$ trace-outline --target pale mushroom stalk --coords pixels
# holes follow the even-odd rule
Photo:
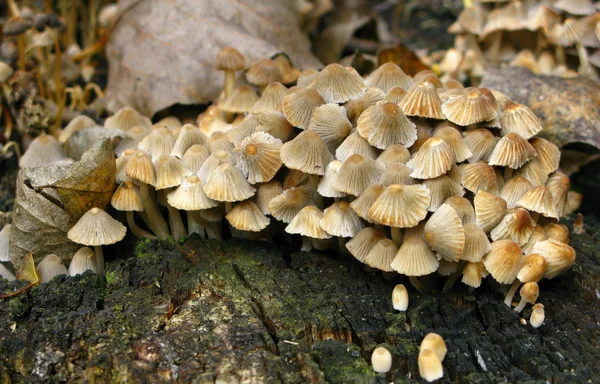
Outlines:
[[[311,239],[305,236],[302,236],[302,242],[301,251],[304,252],[310,252],[312,249],[312,244]]]
[[[20,16],[20,12],[15,0],[7,0],[6,3],[7,6],[9,10],[11,16],[17,17]]]
[[[417,276],[409,276],[409,280],[411,284],[417,291],[422,292],[426,291],[425,286],[420,281]]]
[[[391,227],[390,233],[391,235],[392,240],[399,246],[402,244],[403,236],[401,232],[401,229],[396,227]]]
[[[169,237],[170,233],[167,224],[159,210],[157,205],[151,196],[149,190],[149,186],[144,183],[140,183],[140,194],[143,206],[148,218],[147,223],[152,230],[160,239],[165,240]]]
[[[135,221],[134,216],[134,212],[132,211],[127,211],[126,214],[127,223],[129,228],[134,235],[139,238],[144,238],[155,239],[156,237],[154,235],[139,227]]]
[[[520,286],[521,285],[521,281],[517,279],[513,283],[507,293],[505,297],[504,303],[510,308],[512,303],[513,298],[516,292]]]
[[[219,222],[211,222],[207,223],[205,227],[208,239],[214,239],[219,241],[223,240],[223,238],[220,225],[222,225],[221,224],[220,220]]]
[[[577,52],[579,60],[579,68],[578,70],[581,75],[588,77],[595,76],[595,71],[591,66],[588,59],[588,55],[586,49],[582,43],[579,40],[575,45]]]
[[[103,251],[101,246],[94,246],[95,253],[96,257],[96,263],[97,273],[100,277],[104,275],[105,266],[104,257]]]
[[[227,69],[225,70],[224,71],[224,98],[226,99],[232,94],[234,89],[235,89],[237,80],[236,75],[236,71],[231,69]]]
[[[186,236],[186,232],[185,227],[181,218],[179,211],[175,208],[167,204],[169,215],[169,222],[171,230],[172,235],[175,240],[180,240]]]
[[[555,49],[555,53],[556,61],[557,66],[564,65],[565,65],[566,61],[566,55],[565,57],[564,47],[557,45]]]
[[[463,270],[466,264],[466,261],[462,260],[461,260],[458,267],[456,271],[451,274],[446,280],[443,287],[443,292],[446,293],[450,291],[454,285],[455,283],[462,275]]]
[[[522,298],[521,299],[518,304],[514,309],[514,311],[519,312],[520,312],[524,309],[528,302]]]

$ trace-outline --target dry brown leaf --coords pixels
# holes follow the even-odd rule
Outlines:
[[[39,281],[39,276],[36,268],[34,259],[32,254],[30,253],[25,256],[23,265],[18,271],[16,276],[18,280],[26,280],[33,284],[37,284]]]
[[[552,76],[537,75],[525,68],[511,67],[490,68],[482,80],[481,86],[500,91],[506,94],[516,103],[524,104],[530,107],[540,119],[544,128],[538,135],[552,141],[560,147],[573,143],[584,143],[600,149],[600,84],[585,78],[570,78],[566,79]]]
[[[385,63],[389,62],[397,64],[408,76],[413,76],[420,71],[430,68],[423,63],[415,53],[406,47],[400,44],[398,44],[392,47],[383,48],[378,51],[378,64],[379,66]]]
[[[127,11],[114,30],[107,48],[109,63],[109,77],[107,93],[107,108],[113,112],[126,104],[149,116],[175,103],[188,104],[206,103],[218,97],[222,88],[223,74],[214,69],[216,55],[224,46],[232,46],[241,51],[251,62],[283,51],[288,54],[295,66],[302,68],[323,66],[310,52],[310,41],[299,29],[301,16],[295,1],[263,0],[144,0]],[[136,0],[124,0],[119,2],[120,10],[127,10]]]
[[[104,209],[108,204],[115,186],[116,169],[111,141],[107,138],[97,141],[82,157],[81,160],[71,165],[56,165],[21,169],[18,176],[10,246],[11,262],[17,271],[24,266],[24,257],[31,252],[36,262],[40,261],[46,254],[53,253],[68,262],[78,247],[67,238],[67,232],[78,219],[89,209],[96,206]]]

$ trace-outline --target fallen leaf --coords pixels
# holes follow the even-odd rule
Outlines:
[[[377,54],[378,58],[378,67],[385,63],[390,62],[397,64],[408,76],[413,76],[421,70],[430,69],[429,67],[422,63],[418,56],[414,52],[400,44],[394,46],[380,49]]]
[[[36,268],[34,259],[32,254],[30,253],[25,256],[23,265],[18,271],[16,276],[18,280],[26,280],[33,284],[37,284],[39,281],[39,276]]]
[[[555,143],[560,147],[573,143],[584,143],[600,149],[600,84],[585,78],[563,78],[552,76],[537,75],[524,68],[512,67],[490,68],[482,80],[481,86],[500,91],[506,94],[516,103],[520,103],[529,106],[541,121],[544,128],[539,135]]]
[[[11,262],[17,271],[24,266],[26,254],[32,253],[36,263],[48,254],[53,252],[67,263],[79,246],[68,239],[67,232],[87,210],[95,206],[105,209],[108,204],[115,186],[116,168],[111,141],[106,138],[98,141],[83,155],[80,161],[70,165],[53,165],[41,167],[21,169],[18,175],[10,244]]]
[[[107,93],[107,109],[115,111],[126,104],[149,116],[176,103],[187,104],[207,103],[218,97],[222,89],[223,73],[214,69],[216,55],[224,46],[232,46],[239,50],[247,57],[249,62],[284,51],[290,58],[294,65],[300,68],[317,68],[323,65],[310,53],[310,41],[300,30],[301,15],[295,1],[263,0],[146,0],[132,6],[136,0],[124,0],[119,2],[119,10],[127,10],[114,30],[107,48],[109,64],[109,75]]]
[[[75,160],[81,159],[83,153],[89,149],[92,144],[103,138],[108,138],[113,139],[126,137],[126,134],[119,130],[115,129],[107,129],[100,126],[84,128],[74,133],[65,144],[64,147],[66,154],[71,158]]]

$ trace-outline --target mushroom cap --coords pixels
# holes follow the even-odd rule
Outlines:
[[[289,58],[288,55],[281,51],[272,58],[275,63],[281,72],[282,78],[281,82],[285,84],[290,84],[296,82],[298,78],[300,71],[298,68],[294,67]]]
[[[222,49],[216,56],[216,70],[232,70],[236,71],[245,69],[247,65],[246,59],[241,52],[234,48],[227,46]]]
[[[278,196],[273,197],[269,202],[268,207],[272,216],[278,220],[289,224],[295,216],[305,207],[310,205],[314,205],[310,190],[303,187],[296,187],[294,188],[286,189]]]
[[[237,162],[237,166],[247,178],[248,182],[252,184],[270,181],[275,175],[281,166],[282,162],[280,156],[282,141],[264,132],[256,132],[239,143],[234,150],[238,155]]]
[[[533,253],[543,256],[546,260],[547,265],[544,277],[549,279],[553,278],[569,269],[575,261],[576,253],[574,249],[568,245],[552,239],[542,241],[538,241],[533,247]]]
[[[207,197],[217,201],[224,201],[228,202],[241,201],[245,200],[253,196],[256,190],[244,177],[240,170],[230,164],[226,163],[217,167],[209,177],[203,189]]]
[[[287,93],[288,89],[282,84],[276,81],[275,81],[268,84],[262,93],[260,98],[254,105],[251,112],[254,114],[265,112],[276,111],[282,111],[282,103],[283,99]]]
[[[307,87],[316,79],[319,74],[319,71],[315,69],[310,68],[306,68],[299,73],[297,80],[297,86],[300,87]]]
[[[538,328],[542,325],[545,320],[545,316],[544,307],[541,303],[536,303],[538,304],[533,305],[532,311],[530,317],[530,323],[534,328]]]
[[[481,285],[483,264],[479,262],[468,262],[463,269],[461,281],[465,284],[473,288],[477,288]]]
[[[369,107],[358,117],[357,124],[357,130],[361,136],[367,140],[372,145],[380,149],[385,149],[391,145],[400,144],[406,147],[410,147],[417,139],[416,125],[405,116],[401,108],[396,104],[388,102],[382,102]]]
[[[434,351],[430,349],[421,349],[418,356],[418,361],[419,373],[422,378],[429,382],[437,380],[443,377],[443,367],[441,362]]]
[[[537,153],[537,157],[541,163],[542,167],[547,174],[550,174],[556,171],[559,167],[561,155],[560,149],[554,143],[542,138],[536,137],[532,139],[531,138],[530,143]]]
[[[449,121],[462,126],[466,126],[477,123],[491,120],[497,117],[497,108],[495,99],[492,93],[487,88],[468,88],[463,91],[461,95],[449,98],[443,103],[442,108],[444,115]]]
[[[525,245],[532,234],[535,226],[535,222],[531,217],[528,211],[522,208],[517,208],[509,210],[495,228],[492,229],[490,233],[492,240],[508,239],[512,240],[521,246]]]
[[[390,102],[398,104],[400,104],[400,103],[407,93],[408,92],[404,89],[400,87],[394,87],[388,91],[384,99],[386,102]]]
[[[15,36],[23,34],[30,29],[33,25],[31,21],[25,18],[17,16],[13,16],[6,21],[4,25],[3,32],[4,36]]]
[[[438,95],[434,84],[429,81],[425,80],[416,83],[410,88],[399,104],[406,116],[415,116],[427,118],[443,120],[445,118],[442,112],[442,101]]]
[[[336,149],[350,133],[352,127],[352,123],[348,119],[345,108],[336,104],[324,104],[314,109],[308,129],[316,132],[327,146],[330,152],[335,152]]]
[[[549,188],[537,186],[530,189],[518,200],[515,206],[526,208],[527,210],[539,213],[546,217],[558,219],[558,215],[556,212],[555,203]]]
[[[337,198],[341,197],[346,196],[346,193],[336,190],[333,185],[336,178],[343,164],[343,163],[337,160],[333,160],[327,165],[326,169],[325,174],[321,179],[318,184],[317,191],[320,195],[324,197]]]
[[[428,333],[423,339],[420,346],[421,350],[429,349],[433,350],[440,361],[443,361],[445,357],[447,352],[447,348],[445,342],[442,337],[438,334],[434,333]]]
[[[62,275],[68,275],[68,271],[66,267],[62,261],[57,255],[53,254],[47,254],[44,258],[36,267],[41,283],[46,283],[52,280],[55,276]]]
[[[409,175],[413,172],[409,167],[403,164],[398,163],[394,163],[387,166],[379,181],[382,184],[386,187],[393,184],[408,185],[412,185],[418,183]]]
[[[467,199],[460,196],[456,195],[448,198],[444,201],[444,204],[447,204],[453,207],[461,219],[463,223],[463,225],[469,223],[474,223],[476,220],[476,216],[474,208],[472,203]]]
[[[205,161],[209,156],[209,152],[204,145],[196,144],[189,147],[185,152],[181,158],[181,160],[185,167],[187,168],[195,174],[199,171]]]
[[[10,255],[10,240],[12,229],[12,224],[6,224],[0,231],[0,262],[8,262],[11,260]]]
[[[361,137],[359,133],[355,131],[348,136],[340,145],[335,151],[335,155],[336,159],[343,162],[347,160],[351,155],[358,154],[372,159],[376,159],[379,155],[378,150],[369,144],[367,140]]]
[[[354,258],[364,263],[366,258],[373,247],[381,240],[387,237],[379,230],[375,228],[371,227],[365,227],[357,233],[355,237],[350,240],[346,243],[346,248]]]
[[[121,184],[113,194],[111,200],[111,205],[116,209],[120,211],[143,211],[143,206],[139,192],[136,187],[131,181],[126,181]]]
[[[539,120],[531,109],[525,105],[513,103],[507,106],[503,111],[500,119],[501,123],[501,131],[502,135],[506,135],[510,133],[514,133],[518,134],[524,138],[529,139],[539,133],[543,128]]]
[[[492,165],[505,166],[514,169],[520,168],[521,167],[532,158],[537,155],[534,147],[522,137],[516,133],[507,133],[497,144],[489,158],[489,164]]]
[[[251,111],[254,105],[259,99],[259,97],[254,90],[250,86],[244,85],[238,85],[234,90],[219,106],[221,110],[228,112],[235,113],[246,113]]]
[[[552,195],[554,201],[556,212],[561,217],[566,215],[566,211],[567,201],[569,191],[570,183],[570,179],[566,175],[558,171],[550,175],[546,183],[546,186]]]
[[[258,232],[267,227],[270,221],[270,220],[253,201],[248,200],[236,204],[230,212],[225,216],[228,222],[236,229],[245,231]]]
[[[461,197],[464,196],[465,192],[461,185],[445,175],[443,175],[436,178],[423,180],[423,184],[430,190],[431,198],[431,203],[427,211],[434,212],[449,198],[453,196],[457,196]]]
[[[413,157],[407,164],[413,171],[411,177],[422,179],[431,179],[443,175],[451,169],[456,160],[452,148],[443,140],[439,138],[430,138],[424,143]]]
[[[522,264],[522,251],[518,244],[511,240],[506,239],[494,241],[491,245],[490,252],[484,256],[483,262],[486,269],[497,282],[504,284],[512,284],[516,278]]]
[[[523,252],[527,255],[532,253],[533,252],[533,248],[536,243],[547,239],[545,232],[541,224],[536,224],[536,225],[532,234],[527,242],[528,243],[523,246],[522,245]]]
[[[67,235],[70,240],[82,245],[93,246],[97,246],[113,244],[123,239],[127,231],[126,227],[112,217],[102,209],[95,207],[85,213],[72,228],[68,231]]]
[[[404,311],[408,308],[409,302],[409,297],[408,292],[406,288],[403,284],[397,284],[394,288],[392,292],[392,303],[394,309],[400,311]]]
[[[331,235],[324,231],[319,224],[324,215],[320,209],[314,206],[310,205],[301,209],[292,220],[285,229],[286,233],[297,234],[317,239],[327,239],[331,238]]]
[[[90,127],[99,126],[94,120],[89,117],[85,115],[78,115],[69,122],[61,131],[58,138],[60,142],[64,144],[68,141],[72,134],[82,129]]]
[[[249,83],[259,86],[265,86],[273,82],[279,82],[283,80],[283,76],[279,68],[276,63],[272,59],[268,58],[263,58],[258,60],[251,64],[245,75]]]
[[[392,269],[402,274],[409,276],[420,276],[429,274],[435,272],[439,266],[439,262],[432,251],[424,240],[419,237],[410,235],[405,237],[403,243],[400,247],[396,256],[391,264]]]
[[[171,151],[171,155],[182,158],[186,151],[191,147],[195,145],[200,145],[205,146],[207,143],[207,139],[206,135],[195,126],[191,124],[186,124],[181,127],[180,132],[175,142]]]
[[[175,144],[176,139],[171,130],[165,127],[161,127],[153,130],[150,134],[143,138],[141,142],[138,144],[138,148],[149,153],[154,161],[161,155],[171,153]]]
[[[338,191],[353,195],[358,196],[369,186],[379,181],[380,177],[384,172],[384,167],[376,161],[362,155],[356,154],[346,159],[335,178],[333,182],[333,187]]]
[[[334,203],[324,210],[324,215],[320,222],[320,226],[329,234],[333,236],[344,237],[354,237],[364,226],[357,214],[353,211],[348,202],[343,201],[339,201]]]
[[[151,120],[147,117],[142,115],[134,109],[130,107],[127,106],[123,107],[113,115],[107,118],[104,123],[104,127],[108,129],[117,129],[127,133],[130,129],[136,126],[142,126],[150,130],[152,126]]]
[[[367,87],[375,87],[380,89],[387,94],[392,89],[396,87],[407,90],[413,85],[412,79],[402,71],[400,67],[394,63],[389,62],[381,65],[367,76],[365,83]]]
[[[423,185],[403,185],[393,184],[387,188],[375,201],[369,211],[369,216],[376,222],[386,225],[401,228],[408,228],[416,226],[422,220],[427,216],[427,209],[430,203],[430,193],[427,187]]]
[[[3,83],[7,81],[14,73],[14,71],[12,67],[8,64],[2,61],[0,61],[0,83]]]
[[[159,190],[179,186],[187,176],[192,175],[192,172],[184,166],[180,160],[174,156],[166,154],[163,154],[158,157],[154,163],[156,179],[155,188]]]
[[[463,252],[460,259],[475,263],[480,262],[484,255],[490,251],[490,243],[484,231],[475,222],[464,224],[465,242]]]
[[[394,163],[406,164],[410,160],[411,156],[407,148],[400,144],[394,144],[389,146],[377,157],[377,161],[387,166]]]
[[[385,186],[381,184],[373,184],[366,188],[360,195],[350,203],[351,208],[356,212],[358,216],[369,223],[373,223],[373,219],[370,218],[369,211],[373,204],[377,199],[385,190]]]
[[[541,161],[541,159],[537,157],[534,157],[521,167],[514,172],[513,177],[522,177],[530,181],[533,186],[543,186],[546,182],[548,178],[548,173],[546,173],[544,166]]]
[[[466,31],[475,35],[479,35],[483,30],[487,13],[481,5],[477,3],[470,7],[465,7],[459,15],[457,19],[457,22],[462,29]]]
[[[447,126],[445,127],[437,127],[434,131],[434,137],[440,138],[446,142],[451,148],[453,150],[456,162],[459,163],[471,158],[474,155],[466,144],[463,138],[458,129],[453,127]]]
[[[487,161],[489,157],[492,153],[497,143],[496,137],[487,129],[475,129],[475,130],[464,132],[464,142],[471,152],[472,156],[468,160],[469,163],[474,163],[480,161]]]
[[[19,167],[24,168],[46,166],[57,161],[64,159],[67,157],[63,151],[61,143],[52,136],[46,134],[42,134],[33,140],[19,161]]]
[[[358,117],[368,108],[376,104],[381,101],[385,98],[385,93],[378,88],[370,87],[366,91],[360,98],[347,101],[343,106],[347,113],[349,119],[354,123],[355,123]]]
[[[260,131],[265,132],[279,139],[284,143],[292,139],[295,134],[293,127],[288,121],[283,113],[275,111],[268,112],[263,112],[258,114],[259,125],[254,128],[256,132]]]
[[[452,262],[460,260],[465,244],[465,232],[460,218],[454,209],[449,205],[443,204],[434,212],[425,225],[424,230],[424,237],[429,246],[440,254],[445,259]]]
[[[319,135],[313,131],[308,130],[302,132],[292,140],[282,145],[280,154],[282,162],[289,168],[298,170],[309,174],[324,175],[327,164],[333,160],[333,157],[325,144]]]
[[[323,97],[315,90],[311,88],[304,88],[288,94],[283,98],[282,105],[282,110],[290,124],[301,129],[308,129],[314,109],[319,106],[325,104]]]
[[[374,350],[372,354],[371,359],[372,366],[374,371],[378,373],[384,373],[389,372],[392,366],[392,356],[390,352],[386,348],[382,347],[379,347]]]
[[[213,174],[217,167],[223,164],[229,164],[234,165],[237,160],[235,155],[231,151],[225,150],[220,150],[212,153],[204,162],[197,173],[197,175],[203,183],[206,183],[211,175]]]
[[[257,205],[265,215],[271,213],[269,206],[270,201],[275,197],[283,193],[283,189],[281,184],[278,180],[273,180],[266,183],[262,183],[257,186],[257,191],[255,195],[255,201]]]
[[[188,211],[203,210],[209,209],[218,206],[219,203],[211,199],[205,194],[201,180],[196,175],[191,175],[184,180],[176,189],[168,193],[167,198],[168,204],[175,208]]]
[[[543,256],[536,254],[529,254],[523,258],[523,264],[517,275],[517,279],[522,282],[531,282],[529,281],[537,282],[543,278],[545,273],[547,264],[546,260]]]
[[[398,247],[394,241],[389,239],[383,239],[378,241],[375,245],[370,251],[365,259],[364,263],[374,268],[387,272],[394,272],[390,265],[396,256],[398,251]]]
[[[507,205],[504,199],[486,191],[481,190],[476,193],[474,200],[474,206],[476,217],[476,223],[486,232],[488,232],[494,228],[502,220],[506,213]]]
[[[363,80],[358,73],[350,71],[341,65],[336,63],[332,63],[323,68],[315,79],[308,87],[317,91],[327,103],[342,103],[352,99],[359,98],[365,92],[366,86]]]
[[[79,274],[83,274],[85,271],[90,270],[95,273],[97,272],[96,259],[95,252],[90,248],[86,247],[82,247],[76,252],[71,260],[69,265],[68,272],[70,276],[74,276]]]
[[[476,195],[480,190],[495,194],[498,193],[498,182],[494,168],[485,162],[478,162],[470,164],[463,164],[459,166],[462,186]]]
[[[533,185],[526,179],[522,177],[514,177],[506,181],[505,185],[501,189],[500,195],[506,202],[508,208],[514,208],[521,197],[528,191],[533,188]]]

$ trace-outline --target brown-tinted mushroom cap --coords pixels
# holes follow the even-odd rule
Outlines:
[[[288,90],[285,86],[278,82],[270,82],[266,87],[262,93],[261,97],[254,105],[251,112],[255,114],[263,112],[281,111],[282,106],[281,106],[283,98],[284,98]]]
[[[291,221],[301,209],[309,205],[314,205],[310,190],[303,187],[296,187],[294,188],[286,189],[279,195],[272,198],[269,203],[268,206],[271,215],[278,220],[289,224]]]
[[[430,194],[428,188],[422,185],[399,185],[395,184],[388,187],[374,202],[369,212],[369,216],[375,221],[382,224],[394,227],[403,228],[408,228],[416,226],[427,214],[427,209],[430,203]]]
[[[560,161],[561,155],[560,149],[553,143],[547,140],[542,138],[537,137],[530,140],[530,143],[537,153],[537,157],[542,167],[547,174],[554,172],[558,169]]]
[[[454,153],[457,164],[471,158],[474,155],[466,144],[462,136],[458,130],[452,127],[447,126],[447,127],[436,128],[434,131],[434,136],[443,140],[451,147]]]
[[[327,146],[330,152],[334,153],[337,148],[350,133],[353,124],[348,119],[344,107],[334,104],[324,104],[314,109],[311,119],[309,129],[310,130],[317,132],[323,141]]]
[[[413,236],[407,236],[400,247],[396,256],[391,264],[391,268],[399,273],[409,276],[423,276],[435,272],[439,266],[439,262],[425,241],[419,237]]]
[[[294,126],[303,129],[308,129],[314,109],[319,106],[325,104],[323,97],[315,90],[310,88],[298,90],[292,93],[288,93],[283,99],[282,104],[282,109],[284,114],[290,123]]]
[[[358,154],[356,154],[349,157],[343,164],[333,182],[333,186],[336,190],[356,196],[358,196],[369,186],[379,181],[380,177],[384,172],[384,167],[376,161]]]
[[[395,242],[389,239],[383,239],[378,241],[368,254],[364,262],[371,267],[387,272],[394,272],[390,265],[396,256],[398,251],[398,247]]]
[[[490,236],[493,240],[510,239],[521,246],[525,245],[532,234],[535,226],[535,222],[531,217],[527,209],[517,208],[508,211],[495,228],[490,231]]]
[[[503,112],[501,118],[501,131],[503,135],[510,133],[516,133],[526,139],[533,137],[543,129],[541,123],[530,108],[521,104],[510,104]]]
[[[96,246],[113,244],[123,239],[127,230],[121,223],[114,219],[104,211],[98,208],[93,208],[87,211],[67,233],[69,239],[77,243],[92,246]]]
[[[448,120],[458,125],[465,126],[485,121],[491,120],[497,117],[497,108],[494,96],[488,89],[482,88],[471,88],[464,91],[462,95],[455,97],[451,97],[442,104],[443,113]]]
[[[421,81],[412,86],[406,95],[402,99],[399,105],[407,116],[415,116],[442,120],[445,118],[442,112],[442,102],[437,93],[435,85],[428,81]]]
[[[111,199],[111,205],[116,209],[120,211],[143,211],[143,207],[141,199],[139,192],[134,184],[130,181],[126,181],[120,185],[114,193]]]
[[[281,141],[264,132],[256,132],[249,137],[243,140],[234,150],[238,155],[237,166],[247,178],[251,184],[270,181],[275,175],[281,166],[280,152],[282,145]]]
[[[245,69],[247,65],[246,58],[239,51],[234,48],[230,47],[225,47],[217,54],[216,61],[216,70],[241,70]]]
[[[406,147],[410,147],[417,139],[416,125],[406,117],[401,109],[398,105],[387,102],[385,103],[379,103],[368,108],[360,115],[357,121],[357,130],[361,136],[365,138],[372,145],[380,149],[385,149],[390,146],[396,144],[400,144]]]
[[[465,244],[465,232],[460,218],[454,209],[449,205],[443,204],[434,212],[425,225],[424,230],[424,237],[429,246],[440,254],[446,260],[455,262],[459,260],[463,252]]]
[[[154,186],[158,190],[179,186],[187,176],[191,176],[192,172],[184,166],[182,162],[177,158],[171,155],[163,154],[155,161],[154,165],[155,169],[156,181]]]
[[[207,196],[213,200],[231,202],[245,200],[253,196],[256,190],[253,186],[248,183],[241,172],[231,164],[226,163],[217,167],[209,177],[203,189]]]
[[[365,91],[366,87],[364,82],[358,73],[354,73],[337,63],[333,63],[326,66],[309,86],[309,88],[316,90],[323,98],[328,103],[342,103],[348,100],[360,97]]]
[[[372,227],[365,227],[357,233],[355,237],[350,240],[346,243],[346,247],[349,252],[358,260],[364,263],[366,258],[374,246],[381,240],[386,238],[384,234],[379,230]]]
[[[292,140],[284,144],[281,149],[280,155],[283,162],[288,168],[300,170],[305,173],[319,175],[324,175],[327,164],[333,160],[333,157],[325,144],[319,135],[313,131],[308,130],[301,133]]]
[[[108,129],[118,129],[124,132],[128,132],[128,130],[134,127],[139,125],[144,127],[150,130],[152,126],[151,120],[147,117],[142,115],[131,107],[125,106],[118,111],[113,115],[109,117],[105,120],[104,127]]]
[[[574,249],[568,245],[557,241],[553,239],[550,239],[542,241],[536,243],[533,248],[533,253],[543,256],[546,260],[547,265],[545,274],[545,278],[551,279],[564,272],[572,266],[576,257],[576,253]]]
[[[460,184],[455,182],[450,177],[443,175],[436,178],[424,180],[423,185],[427,186],[431,193],[431,203],[428,209],[430,212],[434,212],[449,198],[453,196],[458,196],[462,197],[465,193],[464,189],[462,188]]]
[[[505,166],[514,169],[520,168],[528,161],[536,155],[535,149],[521,136],[515,133],[509,133],[500,140],[497,144],[489,159],[489,164],[494,165]]]
[[[350,203],[351,207],[357,214],[361,218],[370,223],[374,223],[369,214],[369,211],[374,203],[377,199],[385,190],[385,186],[381,184],[373,184],[365,189],[360,196],[355,199]]]
[[[455,162],[454,152],[450,146],[443,140],[439,138],[431,138],[424,143],[419,150],[407,164],[413,171],[411,177],[422,179],[428,179],[440,176],[448,172]]]
[[[255,104],[259,99],[259,97],[256,93],[250,86],[245,85],[241,85],[236,87],[229,97],[222,102],[219,106],[222,110],[233,113],[245,113],[250,112]]]
[[[226,216],[227,221],[235,228],[243,231],[258,232],[267,227],[270,221],[255,203],[248,200],[236,204],[230,212]]]
[[[333,185],[336,177],[343,164],[343,163],[337,160],[332,160],[327,166],[325,174],[321,179],[317,187],[317,191],[320,195],[324,197],[337,198],[341,197],[346,196],[346,193],[336,190]]]
[[[521,267],[522,263],[522,251],[518,244],[510,240],[499,240],[493,242],[489,253],[485,255],[483,263],[486,269],[497,282],[504,284],[510,284],[514,282]]]
[[[525,208],[530,211],[539,213],[546,217],[554,218],[558,219],[558,215],[556,211],[554,200],[551,193],[547,187],[533,187],[528,191],[517,201],[516,206]]]
[[[492,166],[484,162],[479,162],[471,164],[464,164],[459,167],[462,186],[475,194],[481,190],[496,194],[499,189],[495,171]]]
[[[380,89],[387,94],[392,88],[397,87],[407,90],[413,85],[413,81],[404,73],[400,67],[393,63],[385,63],[369,74],[365,81],[367,87],[375,87]]]
[[[320,209],[314,206],[306,206],[299,211],[285,229],[287,233],[296,234],[318,239],[327,239],[332,237],[320,227],[320,222],[324,215]]]
[[[134,180],[136,180],[146,184],[153,185],[155,184],[155,175],[153,163],[151,158],[149,154],[143,151],[137,151],[128,161],[125,166],[125,172],[126,176]]]
[[[282,74],[279,68],[275,62],[271,59],[267,58],[263,58],[251,64],[250,68],[248,70],[245,75],[247,80],[252,84],[259,86],[265,86],[273,82],[279,82],[283,80]]]
[[[481,190],[476,193],[474,200],[474,207],[476,215],[476,223],[486,232],[488,232],[494,228],[502,219],[506,213],[507,205],[505,201],[500,197],[485,191]]]

